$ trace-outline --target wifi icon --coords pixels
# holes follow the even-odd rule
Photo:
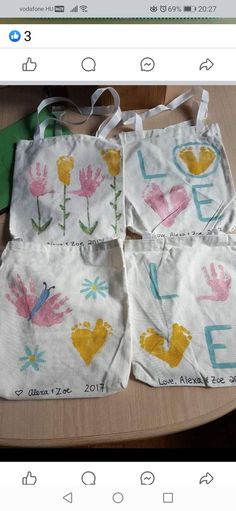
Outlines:
[[[79,12],[79,8],[82,12],[87,13],[88,11],[88,6],[86,5],[82,5],[80,6],[76,5],[76,6],[72,8],[70,12],[74,13],[78,13]]]

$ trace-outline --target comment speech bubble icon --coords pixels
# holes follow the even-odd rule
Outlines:
[[[81,479],[83,483],[83,484],[88,485],[95,485],[96,483],[96,477],[94,473],[90,471],[86,471],[88,472],[83,473]]]
[[[82,69],[87,72],[95,71],[96,69],[96,63],[94,59],[90,57],[87,57],[82,60],[81,65]]]
[[[144,58],[143,58],[140,63],[141,71],[149,72],[153,70],[155,66],[155,62],[152,58],[148,57]]]

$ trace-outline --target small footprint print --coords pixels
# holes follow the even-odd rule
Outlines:
[[[91,329],[91,324],[88,322],[79,323],[72,328],[71,337],[74,346],[86,364],[86,365],[90,365],[95,355],[101,350],[104,345],[106,341],[108,336],[112,333],[112,329],[110,325],[106,322],[101,319],[97,319],[94,329]]]
[[[193,151],[193,148],[191,147],[183,149],[179,152],[179,157],[186,165],[190,173],[194,175],[200,175],[206,171],[214,161],[216,157],[215,152],[209,147],[200,146],[199,155],[197,158]]]
[[[148,328],[140,337],[140,345],[145,351],[169,364],[169,366],[173,368],[178,366],[182,359],[185,352],[191,341],[192,337],[189,331],[185,328],[177,323],[172,325],[172,331],[170,339],[170,346],[168,350],[165,349],[164,344],[166,339],[162,336],[157,333],[153,328]]]

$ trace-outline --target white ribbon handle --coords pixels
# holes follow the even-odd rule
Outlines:
[[[44,136],[46,127],[53,121],[65,125],[81,125],[87,122],[92,115],[105,115],[109,114],[111,118],[104,120],[97,131],[96,136],[106,138],[110,131],[120,123],[122,117],[120,107],[120,97],[116,90],[111,87],[106,88],[98,88],[93,94],[91,98],[91,107],[79,107],[70,99],[62,97],[45,98],[40,104],[37,111],[38,122],[34,137],[34,140],[44,139]],[[77,113],[86,115],[86,119],[80,122],[70,121],[65,121],[61,118],[49,117],[40,123],[40,113],[49,105],[62,102],[71,104],[76,109]],[[106,90],[109,90],[113,97],[114,105],[107,106],[95,107],[97,101]]]
[[[141,130],[141,122],[143,130],[143,121],[148,118],[152,117],[161,113],[165,111],[173,111],[183,104],[191,99],[194,101],[192,107],[195,124],[198,129],[202,129],[204,125],[207,118],[208,110],[209,98],[209,94],[207,90],[201,88],[196,86],[190,89],[179,96],[166,105],[161,104],[140,114],[135,114],[140,117],[141,121],[138,124],[140,132]],[[124,125],[133,124],[137,123],[132,112],[123,112],[122,118]]]

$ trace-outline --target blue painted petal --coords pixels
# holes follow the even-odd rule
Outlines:
[[[86,298],[90,298],[91,297],[96,298],[96,292],[92,290],[86,295]]]
[[[31,364],[30,362],[26,362],[20,369],[22,371],[27,369]]]
[[[39,348],[37,345],[34,351],[34,355],[38,355],[37,354]]]
[[[43,354],[44,356],[45,351],[41,351],[43,352],[39,352],[37,355],[37,359],[41,357]]]
[[[108,290],[108,286],[106,285],[100,285],[99,284],[98,289],[104,290]]]
[[[98,277],[97,276],[94,282],[95,285],[99,282],[100,278]]]
[[[85,292],[90,290],[91,289],[91,285],[87,286],[85,286],[81,288],[81,292]]]
[[[44,363],[47,361],[43,359],[37,359],[37,362],[40,363]]]
[[[93,283],[92,281],[86,278],[85,280],[84,278],[84,282],[86,282],[90,285],[94,284]]]
[[[99,290],[98,291],[98,292],[101,296],[106,297],[107,296],[103,291]]]
[[[32,362],[31,364],[33,368],[37,371],[39,371],[39,366],[36,362]]]
[[[31,356],[32,354],[32,350],[27,346],[25,346],[25,351],[28,356]]]
[[[106,285],[108,284],[104,281],[100,281],[99,286],[99,287],[105,285]]]
[[[20,357],[19,360],[21,361],[28,360],[28,356],[22,356],[24,357]]]

